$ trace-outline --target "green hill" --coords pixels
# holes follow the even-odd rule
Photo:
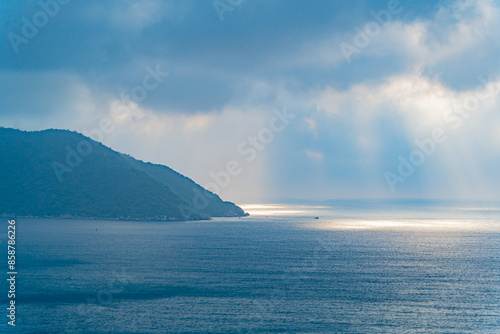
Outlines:
[[[0,214],[11,216],[103,218],[108,219],[154,219],[163,220],[186,219],[205,219],[217,216],[242,216],[246,213],[233,203],[223,201],[216,195],[207,191],[188,178],[167,167],[143,162],[117,152],[76,132],[61,130],[49,130],[28,132],[0,127]]]

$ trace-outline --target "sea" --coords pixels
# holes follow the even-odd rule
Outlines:
[[[1,225],[0,250],[4,278],[0,284],[2,305],[0,333],[367,333],[500,333],[500,205],[496,203],[476,203],[414,200],[398,201],[356,200],[243,205],[251,216],[239,218],[217,218],[207,221],[116,221],[108,220],[16,219],[15,270],[15,326],[9,325],[9,269],[7,265],[7,217]]]

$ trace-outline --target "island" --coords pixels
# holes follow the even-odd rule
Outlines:
[[[0,215],[7,217],[66,218],[137,220],[200,220],[215,217],[239,217],[247,215],[242,209],[233,203],[224,201],[217,195],[205,189],[187,177],[166,166],[143,162],[132,157],[115,151],[77,132],[66,130],[51,129],[39,131],[25,131],[9,128],[0,128]]]

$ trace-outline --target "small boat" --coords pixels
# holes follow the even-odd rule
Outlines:
[[[319,217],[314,217],[314,219],[319,219]]]

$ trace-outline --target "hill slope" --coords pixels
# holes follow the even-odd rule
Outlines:
[[[51,130],[28,132],[12,129],[0,128],[0,214],[16,216],[105,218],[110,219],[204,219],[216,216],[244,216],[243,210],[232,203],[224,202],[217,196],[207,191],[189,179],[165,166],[151,164],[142,162],[114,151],[78,133],[62,130]]]
[[[230,202],[224,202],[216,195],[206,190],[195,182],[166,166],[143,162],[124,155],[125,158],[136,168],[143,171],[150,176],[173,191],[176,195],[199,210],[212,217],[229,216],[240,216],[244,215],[242,209]]]

